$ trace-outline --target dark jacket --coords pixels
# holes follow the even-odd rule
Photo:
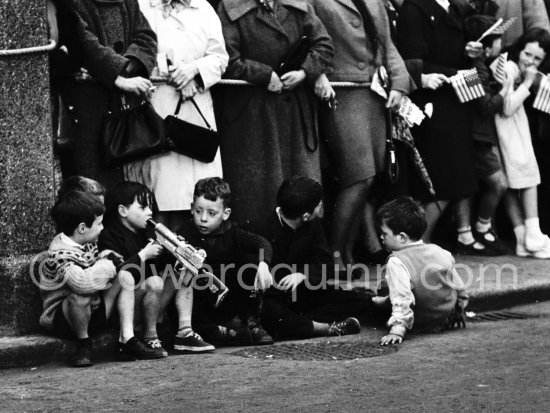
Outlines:
[[[499,93],[502,87],[496,80],[492,74],[491,70],[487,66],[481,59],[475,59],[474,66],[478,71],[485,91],[485,95],[475,101],[472,128],[472,135],[474,140],[488,143],[494,145],[498,145],[498,138],[495,123],[495,115],[502,112],[504,100],[503,96]]]
[[[218,126],[221,137],[221,154],[225,179],[230,183],[232,190],[233,219],[240,224],[247,219],[260,218],[259,211],[269,210],[273,204],[280,183],[293,175],[301,175],[320,180],[320,162],[319,158],[316,101],[313,91],[312,83],[320,74],[329,70],[330,60],[334,52],[330,37],[310,5],[304,0],[275,0],[276,16],[266,11],[254,0],[224,0],[219,5],[218,10],[229,57],[229,64],[225,73],[225,78],[245,80],[256,85],[247,87],[227,87],[223,89],[223,96],[219,102],[221,109]],[[309,52],[302,66],[307,75],[307,80],[292,91],[283,91],[278,94],[267,91],[271,75],[294,45],[304,35],[311,37]]]
[[[275,211],[265,218],[253,221],[247,225],[247,229],[259,234],[268,240],[273,247],[272,269],[274,280],[278,282],[284,277],[292,272],[304,272],[308,277],[309,283],[313,286],[320,285],[323,280],[323,270],[325,273],[324,280],[334,277],[334,262],[331,255],[322,225],[319,219],[308,221],[295,230],[290,227],[281,220]],[[291,271],[287,266],[296,266]]]
[[[224,221],[218,230],[210,234],[206,235],[201,234],[196,228],[191,218],[183,224],[176,232],[179,235],[183,236],[187,242],[196,248],[205,250],[206,254],[205,264],[211,267],[213,273],[219,275],[221,266],[224,265],[234,264],[238,270],[240,265],[250,264],[258,264],[260,260],[265,262],[269,265],[272,258],[272,249],[270,244],[263,237],[240,228],[236,225],[229,221]],[[211,271],[207,266],[206,270]]]
[[[79,47],[78,53],[69,50],[69,57],[76,56],[83,61],[74,63],[79,67],[84,67],[92,77],[94,81],[84,81],[68,76],[58,79],[58,84],[62,102],[61,123],[61,137],[70,143],[70,162],[74,168],[66,173],[82,175],[99,181],[105,186],[109,186],[123,179],[121,170],[105,169],[103,156],[99,149],[102,123],[107,110],[120,110],[120,92],[114,91],[114,82],[119,75],[148,77],[155,63],[157,45],[156,36],[139,9],[137,0],[75,0],[74,5],[79,23],[77,27],[78,41],[67,44],[67,47]]]
[[[113,251],[123,256],[124,260],[124,269],[130,272],[137,283],[145,279],[154,275],[163,276],[167,264],[174,262],[167,253],[155,259],[143,263],[138,253],[149,243],[150,239],[155,239],[154,234],[146,230],[135,233],[127,228],[117,219],[115,222],[105,227],[99,236],[98,245],[100,251],[108,249]],[[170,276],[170,274],[165,275]]]

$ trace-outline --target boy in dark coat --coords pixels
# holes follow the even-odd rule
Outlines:
[[[277,289],[273,288],[266,294],[262,315],[263,321],[269,332],[279,337],[307,338],[308,337],[353,334],[360,333],[360,322],[352,316],[366,315],[371,306],[371,297],[364,294],[341,290],[327,285],[327,279],[334,276],[334,265],[319,217],[322,217],[322,189],[320,184],[311,179],[303,177],[293,177],[283,182],[277,194],[277,209],[264,219],[251,222],[249,228],[268,239],[273,247],[272,273],[277,284]]]
[[[205,267],[220,278],[229,287],[229,292],[218,308],[213,308],[210,302],[211,295],[206,291],[197,291],[193,311],[193,324],[199,333],[209,340],[224,344],[271,344],[273,341],[260,324],[259,316],[260,296],[256,291],[265,290],[272,285],[273,280],[268,267],[271,257],[271,246],[264,238],[239,228],[229,220],[231,212],[230,203],[231,192],[228,184],[220,178],[204,178],[196,183],[191,210],[192,218],[176,231],[195,247],[206,251]]]

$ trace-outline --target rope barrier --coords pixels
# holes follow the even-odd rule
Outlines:
[[[331,86],[335,87],[346,88],[363,88],[370,87],[371,83],[369,82],[330,82]],[[222,79],[215,85],[236,86],[259,86],[248,82],[243,80],[229,79]],[[161,76],[152,76],[150,79],[153,83],[158,84],[164,84],[168,82],[168,78]]]
[[[56,47],[56,41],[51,38],[48,45],[17,49],[10,49],[0,50],[0,56],[8,56],[21,55],[48,52],[52,50]]]

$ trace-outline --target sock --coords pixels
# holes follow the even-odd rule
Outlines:
[[[193,330],[191,326],[185,326],[183,327],[178,329],[178,331],[176,335],[177,337],[184,338],[190,336],[193,332]]]
[[[469,245],[475,242],[470,226],[464,226],[466,227],[461,227],[457,229],[458,235],[458,241],[462,243],[462,244]]]
[[[524,225],[515,226],[513,230],[518,244],[523,244],[524,240],[525,234],[526,229]]]
[[[535,236],[542,236],[542,232],[540,230],[539,219],[540,218],[536,217],[534,218],[530,218],[525,220],[526,234],[529,234]]]
[[[143,338],[143,341],[146,342],[151,341],[159,338],[158,337],[157,335],[153,336],[148,336]]]
[[[328,335],[330,327],[330,325],[326,323],[321,323],[313,321],[312,320],[313,330],[313,334],[316,336],[324,336]]]
[[[483,233],[488,232],[491,228],[491,219],[484,219],[480,217],[478,217],[475,226],[477,231],[481,233]]]

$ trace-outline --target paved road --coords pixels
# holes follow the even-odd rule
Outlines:
[[[164,360],[127,363],[110,362],[97,364],[92,368],[80,370],[57,365],[0,371],[0,410],[5,411],[183,411],[218,411],[225,412],[248,411],[306,411],[311,412],[400,411],[461,412],[465,411],[536,412],[548,411],[550,399],[550,302],[524,307],[520,310],[543,317],[523,320],[471,323],[467,329],[442,334],[411,337],[400,346],[397,352],[379,357],[346,361],[296,361],[244,358],[229,354],[236,349],[224,349],[207,356],[172,356]],[[342,343],[376,342],[384,331],[367,329],[359,336],[338,338]]]

